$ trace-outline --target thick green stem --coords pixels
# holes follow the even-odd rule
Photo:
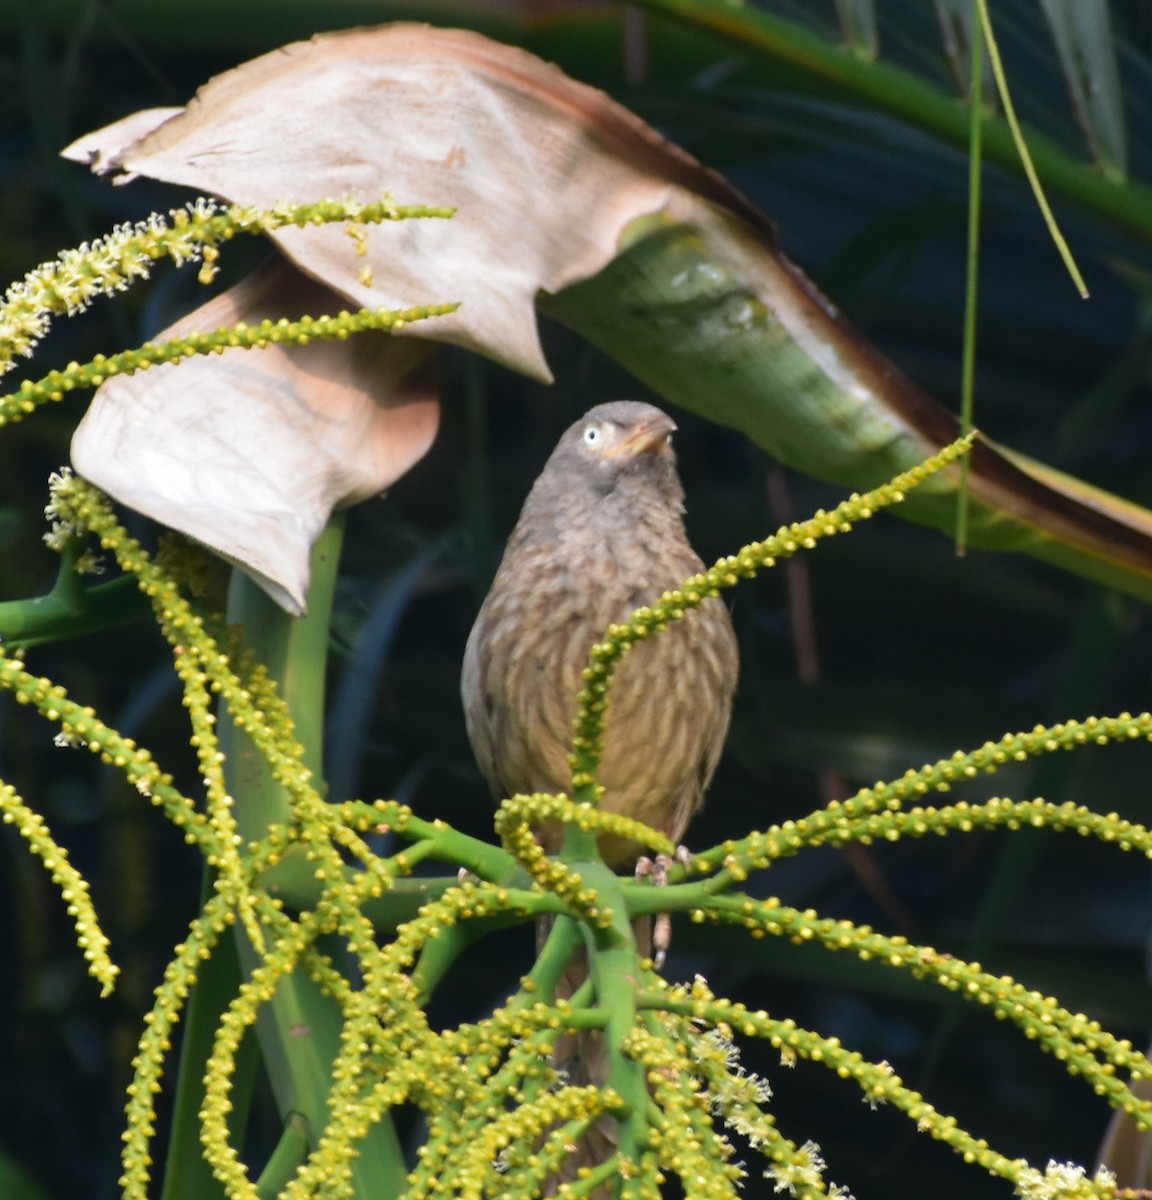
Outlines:
[[[266,666],[286,702],[305,752],[303,764],[317,781],[322,778],[322,742],[328,634],[344,520],[337,515],[314,547],[308,615],[292,619],[246,576],[236,573],[230,592],[229,621],[242,624],[246,643]],[[278,1108],[285,1122],[298,1117],[305,1121],[312,1146],[329,1120],[327,1099],[331,1081],[331,1066],[339,1048],[342,1016],[339,1005],[299,968],[280,984],[256,1025],[260,1046]],[[244,840],[259,840],[271,826],[291,821],[290,799],[246,734],[225,719],[221,721],[221,745],[228,758],[228,775],[238,831]],[[405,1184],[403,1155],[391,1123],[385,1121],[372,1128],[352,1166],[356,1196],[363,1200],[397,1196]],[[259,954],[242,931],[238,932],[241,966],[249,973],[260,961]]]
[[[625,1042],[636,1026],[636,995],[642,981],[639,957],[620,879],[602,863],[582,863],[579,867],[587,885],[596,890],[603,906],[612,912],[612,925],[607,929],[598,931],[590,958],[590,971],[596,986],[598,1003],[608,1014],[603,1037],[609,1053],[609,1074],[606,1083],[624,1099],[627,1111],[620,1119],[619,1152],[624,1157],[636,1163],[647,1144],[647,1114],[648,1094],[643,1067],[625,1052]]]
[[[57,578],[50,591],[42,596],[0,603],[0,638],[9,652],[105,630],[135,621],[146,621],[150,615],[147,601],[140,593],[135,577],[126,576],[92,587],[86,586],[73,567],[83,547],[77,545],[67,548],[62,557]]]
[[[306,1122],[295,1113],[289,1118],[279,1142],[261,1175],[258,1185],[259,1194],[262,1200],[273,1200],[280,1195],[304,1160],[308,1149],[308,1131]]]

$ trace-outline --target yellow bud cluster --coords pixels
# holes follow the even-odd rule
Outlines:
[[[92,709],[72,701],[63,687],[29,673],[19,659],[0,656],[0,688],[11,693],[18,702],[35,708],[48,720],[59,725],[65,744],[85,747],[107,764],[121,770],[137,790],[163,809],[168,818],[184,832],[186,840],[210,851],[215,848],[215,838],[207,820],[197,812],[191,800],[176,789],[170,776],[160,770],[148,752],[103,723]]]
[[[831,950],[849,950],[864,960],[873,960],[930,980],[968,1000],[985,1005],[999,1018],[1012,1021],[1062,1062],[1071,1073],[1081,1075],[1114,1106],[1128,1112],[1140,1128],[1152,1128],[1152,1105],[1120,1078],[1121,1073],[1135,1080],[1152,1080],[1152,1063],[1126,1039],[1117,1039],[1088,1017],[1064,1009],[1055,999],[1030,990],[1008,976],[994,976],[982,970],[980,964],[936,952],[930,947],[917,945],[898,935],[884,935],[865,925],[819,917],[813,910],[797,911],[773,899],[759,904],[742,897],[718,899],[712,914],[768,935],[785,937],[795,942],[818,941]]]
[[[265,208],[237,205],[222,208],[212,201],[201,199],[171,212],[167,221],[155,214],[141,223],[119,226],[111,234],[63,253],[55,260],[41,265],[8,289],[0,304],[0,375],[11,369],[19,356],[28,356],[48,331],[53,316],[83,312],[98,296],[114,294],[149,276],[153,262],[166,257],[178,265],[202,260],[201,282],[209,282],[215,274],[220,245],[238,234],[262,234],[290,225],[301,227],[336,222],[364,224],[407,219],[452,217],[452,208],[396,205],[388,199],[370,203],[326,199],[308,204],[280,204]],[[75,387],[97,386],[111,375],[177,359],[183,353],[173,347],[157,357],[145,352],[137,359],[121,356],[95,359],[84,368],[74,363],[36,383],[25,383],[18,392],[0,399],[0,424],[24,416],[43,400],[56,400]],[[414,314],[373,315],[385,324],[355,326],[395,328],[412,319],[435,315],[432,310],[414,310]],[[265,340],[307,340],[306,329],[293,335],[265,336]],[[317,336],[346,336],[351,330],[334,327]],[[188,353],[212,352],[224,347],[215,342]]]
[[[884,840],[1000,826],[1015,828],[1024,826],[1068,829],[1115,844],[1121,848],[1152,855],[1152,841],[1146,827],[1120,819],[1115,813],[1099,814],[1079,804],[1052,805],[1042,800],[1022,801],[994,798],[981,805],[963,802],[948,806],[904,808],[907,801],[919,799],[931,792],[947,793],[955,782],[994,772],[1008,763],[1087,744],[1104,745],[1152,737],[1152,714],[1145,712],[1039,726],[1028,732],[1008,734],[971,752],[957,752],[889,783],[880,782],[798,821],[788,821],[738,841],[730,841],[698,855],[694,861],[697,871],[724,869],[727,879],[736,881],[808,846]]]
[[[658,1162],[665,1169],[680,1176],[687,1183],[692,1194],[717,1198],[731,1196],[734,1187],[744,1176],[743,1168],[731,1161],[733,1147],[715,1130],[709,1115],[709,1101],[692,1069],[685,1047],[644,1028],[635,1028],[626,1041],[626,1051],[644,1067],[646,1081],[662,1117],[655,1129],[662,1135],[653,1139]]]
[[[230,897],[216,895],[210,899],[192,925],[187,939],[177,947],[156,990],[154,1006],[145,1017],[145,1026],[132,1063],[133,1079],[129,1086],[122,1154],[123,1171],[120,1181],[122,1200],[147,1200],[152,1162],[151,1144],[155,1131],[155,1098],[159,1094],[174,1030],[200,968],[232,921]]]
[[[65,849],[56,842],[42,817],[26,805],[11,785],[0,783],[0,813],[5,824],[12,825],[43,864],[60,892],[76,930],[77,942],[87,963],[89,972],[101,985],[103,995],[111,994],[119,971],[109,956],[109,942],[100,927],[86,881],[73,865]]]

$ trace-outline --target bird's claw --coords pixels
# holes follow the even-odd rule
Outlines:
[[[672,857],[661,853],[652,858],[643,855],[636,862],[635,875],[637,879],[651,877],[653,887],[662,887],[667,885],[667,874],[674,864],[687,865],[691,860],[691,853],[686,846],[679,845]],[[652,936],[653,963],[656,970],[660,970],[663,966],[671,939],[671,915],[665,912],[655,914]]]

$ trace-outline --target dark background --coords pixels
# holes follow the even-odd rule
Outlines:
[[[860,785],[1035,722],[1147,707],[1152,638],[1145,606],[1025,559],[974,553],[959,561],[945,537],[883,517],[807,558],[821,675],[800,683],[782,571],[741,585],[733,598],[744,671],[729,751],[689,840],[696,849],[820,806],[829,788]],[[575,76],[604,87],[735,182],[779,224],[782,246],[895,362],[944,402],[957,404],[963,295],[966,162],[959,151],[818,91],[732,44],[649,19],[643,80],[625,81],[622,11],[610,5],[438,4],[419,10],[435,24],[470,24],[556,59]],[[356,795],[396,796],[481,836],[491,836],[491,808],[465,739],[456,686],[465,637],[523,497],[561,430],[594,402],[644,390],[566,330],[547,326],[543,336],[558,383],[547,389],[456,351],[446,361],[442,433],[432,452],[388,496],[352,512],[334,637],[333,682],[350,668],[363,678],[348,704],[373,708],[364,739],[338,738],[351,713],[333,707],[330,766]],[[4,1196],[115,1197],[124,1088],[141,1019],[168,955],[197,906],[199,862],[142,799],[80,751],[53,748],[52,731],[0,697],[0,772],[43,814],[87,876],[124,977],[114,998],[99,1001],[51,882],[9,831],[0,850],[0,1168],[26,1173]],[[184,103],[211,74],[310,32],[413,15],[386,2],[0,3],[0,278],[14,280],[63,249],[184,197],[146,182],[116,190],[56,156],[72,138],[140,108]],[[749,889],[908,936],[1013,975],[1141,1041],[1146,1021],[1147,866],[1136,858],[1075,838],[1036,833],[974,835],[856,851],[807,853],[750,882]],[[1137,501],[1150,504],[1149,251],[1070,211],[1058,211],[1094,296],[1077,299],[1021,180],[988,170],[977,421],[992,437]],[[1091,1162],[1108,1116],[1106,1106],[1015,1030],[891,971],[808,947],[751,942],[733,932],[678,924],[669,974],[705,973],[713,989],[830,1035],[879,1060],[1006,1155]],[[916,1133],[900,1115],[863,1106],[854,1087],[812,1064],[787,1070],[754,1045],[745,1060],[769,1077],[783,1133],[822,1145],[831,1176],[862,1199],[1007,1196],[1010,1190]],[[33,651],[28,661],[152,750],[167,769],[193,777],[177,690],[159,635],[140,627]],[[782,523],[768,496],[772,471],[800,516],[842,493],[780,470],[733,433],[677,412],[691,535],[705,560],[733,550]],[[86,400],[78,396],[0,435],[0,601],[34,595],[50,587],[57,561],[40,543],[47,474],[67,459],[68,438]],[[191,279],[161,268],[152,283],[58,326],[25,375],[136,344],[203,297]],[[996,792],[1076,800],[1147,822],[1149,750],[1142,744],[1063,756],[996,777]],[[1080,152],[1081,143],[1037,4],[1017,0],[994,7],[1022,116]],[[1116,3],[1135,177],[1149,179],[1149,6]],[[883,3],[882,54],[952,88],[930,4]],[[532,949],[526,929],[470,960],[467,986],[441,1000],[446,1019],[466,1020],[514,985]],[[837,38],[832,3],[772,6]],[[367,655],[356,643],[366,621],[393,616],[393,636]],[[227,251],[230,272],[247,268],[256,252]]]

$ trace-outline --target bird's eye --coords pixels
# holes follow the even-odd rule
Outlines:
[[[602,428],[599,425],[593,424],[586,427],[583,434],[583,440],[586,445],[591,446],[596,446],[601,443],[603,436]]]

